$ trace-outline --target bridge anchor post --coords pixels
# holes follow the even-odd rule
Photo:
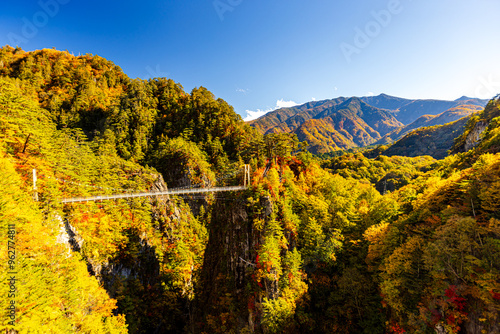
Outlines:
[[[39,197],[38,199],[37,178],[37,170],[35,169],[32,170],[33,178],[33,197],[34,201],[38,201]]]
[[[246,165],[248,164],[244,165],[245,169],[244,182],[244,186],[247,187],[250,185],[250,165]]]

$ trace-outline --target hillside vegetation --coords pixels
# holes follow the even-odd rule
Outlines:
[[[424,127],[429,127],[443,125],[459,120],[483,109],[482,107],[475,105],[460,105],[460,106],[452,108],[437,115],[425,115],[420,117],[412,123],[392,131],[379,140],[374,144],[386,144],[394,142],[402,138],[414,130]]]
[[[366,155],[371,156],[376,156],[382,154],[388,156],[403,156],[414,157],[424,155],[429,155],[438,159],[442,159],[448,156],[449,152],[455,153],[468,151],[478,145],[481,147],[488,147],[493,146],[491,150],[495,152],[499,150],[494,140],[482,142],[483,137],[487,136],[496,126],[496,118],[499,114],[498,110],[495,104],[496,100],[492,100],[484,109],[471,113],[476,107],[463,106],[455,108],[434,117],[420,117],[424,120],[416,125],[417,121],[406,127],[396,130],[392,133],[388,134],[385,139],[392,135],[400,135],[399,130],[403,131],[425,124],[433,124],[436,119],[441,119],[450,117],[454,118],[459,117],[464,113],[470,113],[470,115],[444,125],[424,126],[408,132],[405,136],[388,146],[379,146],[376,150],[372,150]]]
[[[424,155],[429,155],[438,159],[443,159],[448,155],[448,151],[452,148],[454,140],[462,133],[469,117],[465,117],[461,119],[444,125],[424,127],[414,130],[396,142],[381,153],[387,156],[394,156],[396,155],[414,157]]]
[[[315,154],[322,154],[375,144],[387,144],[396,141],[416,128],[448,124],[482,109],[487,101],[476,99],[463,98],[453,101],[427,100],[409,100],[382,94],[381,95],[359,98],[355,97],[349,98],[341,97],[331,100],[315,101],[294,107],[275,110],[249,123],[262,134],[277,133],[295,133],[301,141],[306,141],[309,145],[309,151]]]
[[[54,50],[25,51],[8,47],[0,49],[0,210],[2,281],[7,281],[10,265],[16,270],[16,294],[0,300],[0,307],[5,310],[15,302],[15,323],[5,316],[0,323],[0,331],[26,333],[434,333],[496,333],[500,332],[500,190],[499,100],[491,100],[485,110],[472,116],[453,148],[458,153],[439,160],[427,156],[366,158],[371,152],[346,154],[319,162],[294,133],[270,132],[264,135],[245,123],[226,102],[201,87],[185,93],[181,85],[165,78],[130,80],[116,65],[95,55],[78,56]],[[279,111],[270,119],[279,120],[279,115],[322,107],[322,117],[281,124],[298,129],[309,120],[348,138],[346,129],[356,130],[350,140],[357,145],[398,126],[393,114],[354,98],[335,101],[323,101]],[[163,191],[170,187],[204,187],[242,184],[242,164],[251,165],[252,181],[245,191],[184,196],[163,196],[63,204],[62,198],[149,191]],[[36,202],[31,177],[34,168],[38,175]],[[1,284],[2,296],[8,296],[11,284]],[[383,98],[394,106],[406,101]],[[9,260],[9,247],[15,247],[15,256]]]

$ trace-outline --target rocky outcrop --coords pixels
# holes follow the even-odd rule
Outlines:
[[[485,315],[480,312],[474,312],[469,314],[468,315],[468,319],[462,326],[466,333],[471,334],[495,334],[500,333],[500,324],[496,323],[491,325],[480,320],[486,318]]]
[[[237,319],[231,319],[233,325],[240,329],[246,328],[253,332],[255,325],[252,310],[248,308],[248,297],[246,289],[251,283],[252,278],[250,273],[256,264],[256,250],[261,242],[259,234],[253,227],[253,217],[245,197],[237,193],[227,197],[232,200],[219,200],[214,203],[211,221],[209,227],[209,240],[205,253],[200,286],[197,295],[195,315],[195,323],[204,324],[208,318],[219,317],[221,312],[226,312],[239,315]],[[258,214],[260,219],[265,219],[273,213],[272,204],[268,198],[262,198],[259,205],[262,208]],[[229,292],[233,299],[233,303],[239,306],[238,312],[224,310],[224,303]],[[201,332],[207,328],[202,327],[194,329],[194,332]]]
[[[251,222],[248,217],[245,204],[242,200],[237,203],[225,201],[219,201],[215,203],[209,233],[209,241],[205,253],[205,260],[203,266],[203,282],[204,286],[202,294],[208,300],[216,300],[214,298],[218,293],[218,279],[221,275],[225,276],[225,280],[232,276],[232,282],[224,282],[236,287],[237,291],[243,288],[245,280],[245,268],[252,264],[251,256],[250,252],[253,248],[253,238]],[[210,303],[200,303],[206,305]]]
[[[68,250],[68,256],[71,256],[71,251],[79,252],[83,244],[83,239],[76,230],[70,223],[67,219],[64,219],[59,216],[56,216],[56,220],[58,221],[59,225],[59,233],[57,237],[57,242],[66,246]]]
[[[465,140],[464,148],[466,152],[478,145],[481,139],[481,134],[485,131],[488,126],[487,122],[481,121],[480,121],[476,123],[474,127],[467,136]]]
[[[437,324],[435,327],[435,333],[438,334],[450,334],[445,327],[440,324]]]

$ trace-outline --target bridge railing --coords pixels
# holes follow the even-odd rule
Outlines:
[[[72,198],[66,198],[61,200],[62,203],[73,203],[119,199],[143,197],[148,197],[170,195],[192,194],[199,193],[217,192],[238,191],[247,189],[250,184],[250,165],[244,165],[244,186],[238,186],[215,187],[203,188],[180,188],[172,189],[162,192],[147,192],[133,193],[119,194],[103,195]],[[34,189],[36,192],[36,172],[34,169]]]

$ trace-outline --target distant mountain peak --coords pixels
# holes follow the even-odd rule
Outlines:
[[[436,125],[450,122],[460,117],[466,111],[470,113],[483,107],[487,101],[464,97],[455,101],[435,100],[431,99],[421,100],[400,98],[383,93],[376,96],[354,97],[339,97],[331,100],[315,101],[288,108],[278,109],[261,117],[249,123],[263,134],[278,132],[294,133],[298,135],[299,140],[309,142],[311,153],[324,153],[334,150],[360,146],[365,146],[381,140],[396,139],[399,134],[424,125]],[[420,120],[412,125],[415,120]]]
[[[383,93],[380,94],[376,96],[378,97],[389,98],[397,98],[397,97]]]
[[[414,101],[414,100],[407,99],[393,96],[383,93],[376,96],[366,96],[361,98],[362,101],[372,106],[383,109],[395,111],[403,106],[408,104]]]
[[[457,101],[465,101],[473,99],[474,98],[468,97],[464,95],[464,96],[461,97],[455,100],[455,101],[459,102]]]
[[[358,97],[350,97],[346,99],[344,103],[346,105],[348,105],[352,103],[358,103],[358,104],[363,101]]]

